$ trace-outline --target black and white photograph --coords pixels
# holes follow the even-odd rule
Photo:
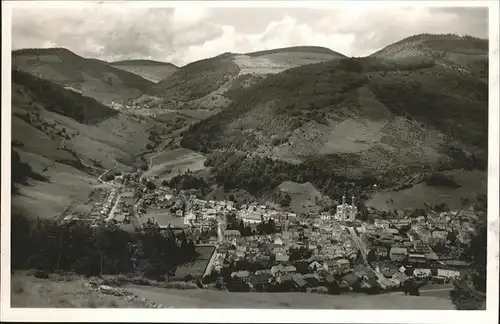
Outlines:
[[[198,321],[247,321],[264,309],[279,314],[258,321],[354,321],[354,315],[386,310],[401,311],[395,321],[416,323],[456,321],[475,318],[479,324],[498,321],[498,126],[498,1],[365,2],[155,1],[5,1],[2,10],[2,319],[29,318],[38,321],[60,310],[101,312],[113,320],[133,319],[126,310],[169,309],[157,314],[186,314],[157,320]],[[363,320],[390,323],[390,319],[376,315]],[[324,319],[317,319],[316,311],[330,311]]]

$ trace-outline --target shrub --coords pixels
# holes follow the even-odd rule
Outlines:
[[[170,282],[166,282],[160,285],[164,288],[185,290],[190,289],[199,289],[198,285],[197,284],[193,282],[177,281],[174,281]]]
[[[49,274],[45,271],[41,270],[37,270],[34,275],[36,278],[43,279],[47,279],[49,278]]]
[[[452,176],[447,175],[440,173],[433,173],[424,177],[424,181],[427,185],[431,186],[444,187],[453,188],[457,188],[461,186],[461,185],[454,180]]]

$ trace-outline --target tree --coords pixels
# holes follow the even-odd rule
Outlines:
[[[149,181],[146,183],[146,187],[150,190],[155,190],[157,187],[153,182]]]
[[[447,241],[450,241],[450,244],[453,245],[456,243],[457,237],[457,236],[453,230],[451,231],[449,231],[446,238]]]
[[[484,214],[487,210],[487,196],[485,195],[479,195],[473,204],[474,210],[478,212],[483,212]]]
[[[239,225],[236,215],[234,212],[231,212],[227,214],[226,217],[227,228],[231,230],[234,230],[238,229]]]
[[[464,251],[472,262],[472,274],[455,281],[454,282],[454,289],[449,293],[452,301],[457,309],[484,309],[485,305],[486,291],[486,265],[487,253],[486,249],[487,245],[487,219],[482,219],[477,227],[476,233],[473,236]],[[485,201],[481,196],[476,204],[481,208],[485,208]]]
[[[278,194],[277,201],[281,207],[289,207],[292,200],[289,194],[285,192],[281,192]]]

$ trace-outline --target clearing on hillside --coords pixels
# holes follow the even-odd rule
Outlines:
[[[178,68],[178,67],[170,63],[154,61],[150,60],[126,60],[124,61],[119,61],[110,63],[110,65],[114,67],[140,76],[145,79],[150,81],[156,83],[172,75]]]
[[[317,212],[319,207],[318,204],[322,199],[322,195],[310,182],[304,183],[300,183],[289,181],[284,181],[277,189],[277,190],[288,194],[291,198],[291,200],[289,208],[293,211],[297,213],[303,213],[315,211]]]
[[[384,191],[376,193],[370,200],[366,202],[366,206],[382,210],[409,209],[424,208],[426,203],[432,206],[443,203],[453,210],[464,208],[462,198],[466,198],[469,204],[475,199],[476,193],[487,192],[487,176],[486,172],[478,170],[469,171],[463,170],[453,170],[442,173],[454,178],[461,186],[457,188],[430,186],[423,182],[409,188],[397,191]]]
[[[205,157],[199,153],[188,149],[180,148],[177,149],[161,152],[151,158],[151,168],[144,173],[144,177],[152,177],[156,176],[159,177],[160,181],[169,180],[179,174],[187,172],[188,170],[193,172],[204,169]]]

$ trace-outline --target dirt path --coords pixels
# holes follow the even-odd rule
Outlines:
[[[153,159],[164,152],[164,150],[170,148],[181,133],[188,129],[190,125],[189,124],[177,130],[176,130],[168,135],[166,137],[162,142],[156,149],[156,151],[152,156],[148,158],[148,161],[147,170],[141,174],[139,181],[142,181],[145,172],[151,168],[153,164]]]
[[[180,290],[143,286],[130,285],[125,287],[128,291],[169,308],[246,308],[273,309],[278,308],[301,309],[451,309],[455,309],[450,301],[445,299],[426,296],[407,296],[403,297],[387,294],[372,296],[357,294],[329,295],[301,293],[239,293],[198,289]]]

